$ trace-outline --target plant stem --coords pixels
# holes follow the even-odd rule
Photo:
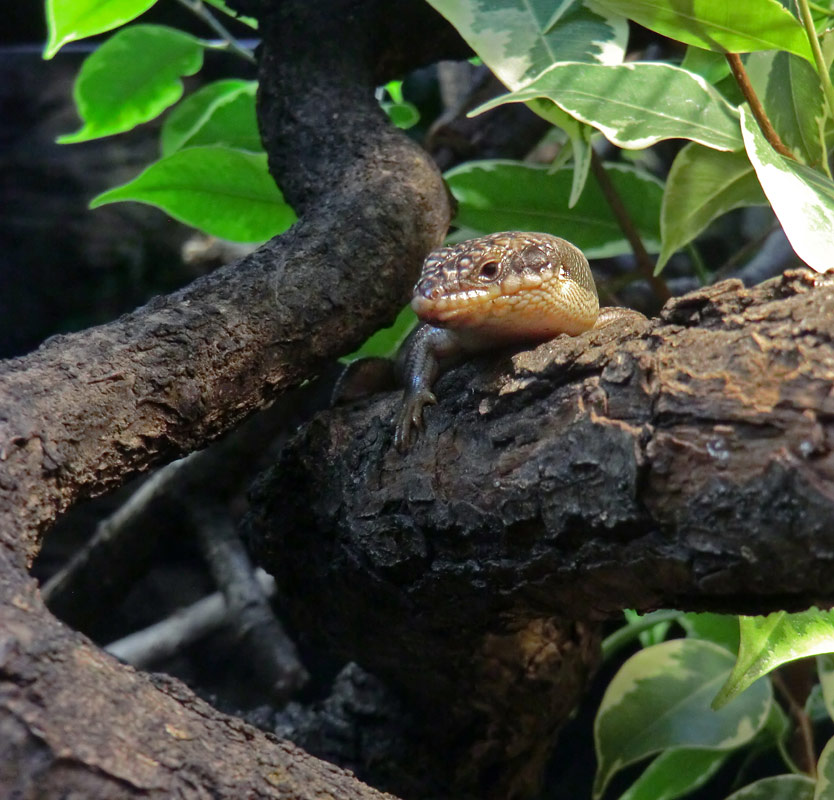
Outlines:
[[[677,611],[657,611],[646,615],[637,621],[626,624],[612,633],[604,639],[601,646],[602,654],[602,661],[606,660],[639,637],[640,633],[650,629],[656,625],[665,622],[673,622],[682,616],[683,612]]]
[[[654,274],[654,265],[630,216],[622,200],[612,182],[598,154],[591,147],[591,168],[620,227],[629,243],[634,254],[638,269],[651,286],[657,298],[662,305],[672,296],[664,280]]]
[[[788,707],[789,712],[796,722],[798,738],[797,745],[799,752],[799,767],[805,773],[816,779],[817,775],[813,730],[810,719],[803,706],[798,703],[787,683],[779,672],[774,672],[771,676],[774,686],[784,699]]]
[[[795,160],[794,155],[783,142],[773,127],[760,101],[753,88],[740,57],[737,53],[726,53],[725,56],[735,79],[748,103],[760,129],[772,147],[780,154]]]
[[[809,6],[807,0],[797,0],[800,16],[813,53],[830,116],[834,118],[834,89],[825,63]]]
[[[216,18],[204,5],[201,0],[179,0],[180,3],[191,11],[202,20],[225,42],[228,49],[251,63],[256,63],[256,59],[252,51],[245,47],[239,44],[229,31]]]

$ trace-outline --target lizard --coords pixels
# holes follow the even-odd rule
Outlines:
[[[396,423],[394,442],[399,452],[407,452],[413,441],[415,432],[423,428],[423,407],[438,402],[431,388],[441,372],[468,355],[504,345],[544,342],[561,334],[575,336],[623,317],[642,314],[627,308],[611,307],[600,309],[597,291],[587,258],[574,244],[550,234],[511,231],[495,233],[437,249],[426,257],[410,303],[421,323],[404,343],[397,357],[397,371],[404,386],[403,400]]]

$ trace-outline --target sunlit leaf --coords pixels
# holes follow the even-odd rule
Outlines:
[[[746,149],[764,191],[793,249],[803,261],[818,272],[827,272],[834,264],[834,182],[811,168],[780,155],[771,147],[758,127],[748,108],[742,106],[741,113],[743,135]]]
[[[735,208],[768,204],[752,165],[745,152],[727,152],[714,150],[691,142],[677,154],[668,175],[661,213],[661,230],[663,246],[655,270],[660,271],[671,256],[695,238],[716,218]]]
[[[256,120],[255,101],[256,82],[233,79],[211,82],[183,100],[169,114],[163,125],[160,138],[163,155],[169,155],[176,150],[191,146],[220,145],[243,150],[260,151],[262,147]]]
[[[551,0],[429,0],[432,6],[450,21],[464,39],[498,78],[512,90],[538,75],[557,61],[591,61],[610,64],[620,63],[623,59],[628,32],[627,23],[619,14],[609,15],[588,7],[578,0],[556,4]]]
[[[613,143],[626,149],[640,149],[670,138],[687,138],[718,150],[738,150],[743,146],[738,127],[738,113],[715,89],[699,76],[669,64],[637,62],[613,66],[581,63],[558,63],[522,88],[489,101],[473,111],[471,116],[505,103],[527,101],[544,97],[572,116],[601,131]]]
[[[546,168],[513,161],[492,160],[466,163],[447,172],[445,177],[459,205],[455,224],[466,229],[471,236],[503,230],[541,231],[564,237],[583,250],[589,258],[601,258],[630,252],[629,246],[597,183],[590,180],[574,208],[568,207],[572,170],[563,168],[551,173]],[[630,212],[647,248],[655,252],[659,246],[659,211],[663,191],[661,183],[648,173],[623,164],[607,164],[609,175]]]
[[[812,800],[814,796],[814,781],[805,776],[797,775],[780,775],[759,780],[746,786],[730,795],[726,800]]]
[[[136,178],[124,185],[103,193],[90,202],[92,209],[108,203],[133,200],[157,206],[177,219],[218,237],[240,242],[262,242],[287,229],[295,220],[295,214],[286,203],[267,170],[266,155],[213,146],[190,148],[178,151],[150,165]]]
[[[802,657],[834,651],[834,611],[823,611],[813,608],[801,613],[776,612],[766,616],[751,617],[739,616],[740,642],[737,661],[729,678],[713,702],[714,708],[720,708],[742,692],[759,678],[782,664]]]
[[[59,137],[59,143],[80,142],[126,131],[157,116],[181,97],[183,92],[182,76],[195,74],[202,66],[203,48],[198,39],[174,29],[155,25],[136,25],[118,32],[85,59],[75,84],[74,95],[79,115],[84,123],[80,131]]]
[[[632,19],[641,25],[671,38],[709,50],[742,53],[763,50],[785,50],[799,55],[813,63],[813,55],[805,33],[797,19],[776,0],[748,0],[738,3],[709,0],[596,0],[601,7]]]
[[[51,59],[64,44],[116,28],[137,17],[153,6],[157,0],[46,0],[45,9],[49,36],[44,52],[44,59]]]
[[[769,681],[758,684],[734,703],[716,712],[709,708],[710,698],[725,679],[732,666],[733,658],[726,650],[709,642],[691,639],[677,639],[642,650],[625,662],[606,690],[595,723],[595,740],[598,764],[594,785],[594,797],[599,798],[613,775],[628,765],[669,748],[704,748],[723,751],[732,750],[752,740],[767,720],[772,700]]]

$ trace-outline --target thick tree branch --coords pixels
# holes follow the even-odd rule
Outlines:
[[[421,714],[442,762],[450,737],[469,738],[473,752],[486,753],[500,741],[507,752],[528,752],[527,769],[535,770],[535,749],[549,739],[533,720],[557,724],[593,664],[593,630],[574,629],[573,651],[562,646],[569,619],[590,625],[630,606],[639,610],[668,607],[754,613],[834,601],[834,329],[834,280],[802,269],[749,290],[730,280],[668,302],[659,320],[616,323],[574,338],[561,337],[530,352],[481,358],[448,374],[437,386],[439,404],[427,410],[427,431],[405,458],[391,444],[398,393],[320,415],[294,441],[254,496],[249,535],[264,567],[275,574],[284,606],[299,627],[316,633],[326,647],[360,663],[404,692]],[[525,648],[507,646],[504,671],[495,665],[493,643],[520,635],[548,650],[539,628],[542,620],[556,621],[553,652],[560,652],[560,680],[513,677],[514,706],[526,714],[526,731],[510,728],[502,714],[506,686],[494,676],[513,674],[507,663],[525,664]],[[489,759],[469,759],[474,769],[490,775]],[[472,779],[463,786],[476,796],[483,785]]]
[[[211,709],[174,681],[152,680],[120,665],[49,615],[24,567],[35,557],[43,530],[77,499],[101,493],[149,466],[201,447],[284,390],[314,375],[326,360],[353,348],[400,307],[427,251],[442,241],[451,209],[437,169],[414,144],[389,126],[373,97],[377,79],[461,45],[440,17],[423,2],[404,3],[398,15],[378,14],[379,4],[338,0],[320,5],[291,0],[263,8],[260,119],[271,168],[301,217],[297,225],[250,256],[110,324],[69,336],[55,337],[29,356],[0,364],[0,756],[4,790],[47,797],[78,793],[88,797],[172,796],[195,791],[219,797],[380,797],[350,777]]]

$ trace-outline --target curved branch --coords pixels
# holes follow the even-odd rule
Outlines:
[[[448,26],[423,2],[406,3],[395,21],[366,24],[380,3],[335,2],[318,4],[290,0],[266,6],[261,59],[261,122],[273,172],[301,216],[297,226],[247,257],[105,326],[50,340],[29,356],[0,364],[0,764],[22,795],[36,785],[40,796],[63,796],[73,789],[87,797],[173,796],[196,791],[220,797],[382,797],[349,776],[212,709],[175,681],[144,676],[122,666],[48,614],[25,567],[36,555],[44,528],[77,499],[101,493],[154,464],[203,446],[284,390],[313,376],[326,360],[352,349],[399,309],[426,253],[441,241],[450,219],[450,203],[436,167],[407,137],[391,129],[372,96],[376,78],[415,59],[417,29],[429,44],[416,60],[430,58],[449,44]]]

